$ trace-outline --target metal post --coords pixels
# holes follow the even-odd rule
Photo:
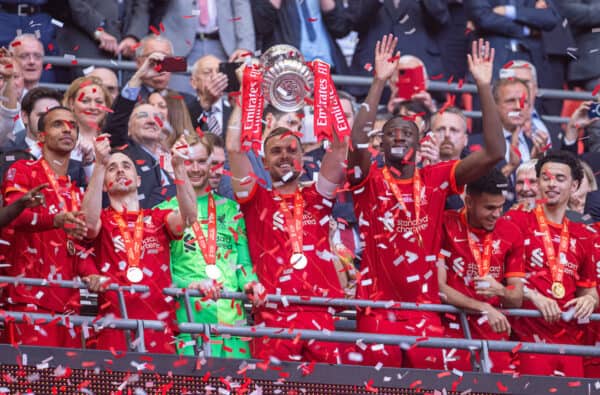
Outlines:
[[[486,340],[482,340],[482,345],[480,353],[481,363],[482,369],[484,373],[490,373],[492,364],[491,363],[491,359],[489,353],[489,348],[488,343]]]
[[[120,90],[122,86],[123,88],[123,69],[121,68],[119,68],[117,73],[118,79],[118,87]],[[119,53],[118,56],[118,62],[121,63],[122,61],[122,54]]]
[[[188,289],[184,289],[184,303],[188,322],[194,322],[193,319],[193,314],[190,297],[189,296]],[[200,354],[200,346],[198,336],[197,334],[192,334],[192,338],[194,339],[194,350],[195,356],[199,356]],[[206,355],[209,356],[210,354]]]
[[[118,289],[117,293],[118,295],[119,307],[122,319],[123,318],[128,320],[128,316],[123,291],[122,289]],[[125,333],[126,340],[128,347],[129,350],[133,350],[132,345],[131,334],[130,332],[126,330]]]
[[[143,320],[137,320],[137,329],[136,329],[138,337],[137,351],[141,353],[146,353],[145,342],[144,329]]]
[[[460,320],[460,324],[463,330],[463,333],[466,339],[471,340],[472,338],[468,321],[466,314],[464,312],[460,312],[459,315]],[[473,371],[478,371],[482,368],[479,362],[478,364],[478,359],[475,351],[471,349],[469,350],[471,357],[471,363]]]

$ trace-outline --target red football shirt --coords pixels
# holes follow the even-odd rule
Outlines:
[[[169,244],[175,237],[169,230],[166,219],[171,210],[144,209],[144,229],[141,254],[139,266],[145,274],[139,285],[147,285],[150,289],[150,293],[136,293],[124,292],[128,318],[135,319],[161,320],[170,325],[175,322],[174,307],[170,297],[163,294],[162,290],[172,285],[170,269],[170,251]],[[98,273],[110,277],[110,282],[122,285],[132,285],[126,275],[128,266],[124,240],[118,225],[114,219],[115,211],[111,208],[103,209],[101,215],[102,226],[94,246],[95,261]],[[147,350],[153,352],[162,352],[171,353],[175,351],[174,345],[169,343],[173,341],[173,337],[150,331],[145,331]],[[98,304],[102,315],[111,314],[118,318],[122,317],[119,307],[117,292],[109,291],[99,294]],[[108,349],[112,346],[118,349],[124,349],[124,340],[123,331],[109,330],[100,331],[98,342],[98,348]],[[128,212],[124,217],[130,233],[133,240],[138,212]]]
[[[474,278],[479,276],[479,269],[469,245],[467,233],[468,229],[464,217],[461,213],[453,211],[445,211],[444,217],[440,258],[444,260],[447,270],[447,284],[451,287],[470,298],[486,302],[495,307],[501,307],[500,297],[486,298],[476,294]],[[502,284],[505,278],[517,277],[525,277],[523,264],[524,260],[523,238],[518,227],[506,219],[500,218],[492,232],[492,251],[489,271],[489,275]],[[488,339],[505,338],[506,334],[495,334],[487,322],[481,323],[481,315],[468,315],[471,332],[474,338],[483,338]],[[471,237],[476,243],[483,257],[483,241],[488,232],[482,229],[471,228]],[[454,325],[448,325],[449,334],[462,334]],[[457,323],[459,319],[453,320],[447,318],[447,323]]]
[[[569,236],[569,247],[566,252],[566,263],[562,263],[564,267],[563,283],[565,290],[565,296],[561,299],[555,299],[562,309],[564,304],[576,297],[576,291],[578,287],[585,288],[596,287],[595,263],[593,258],[595,234],[588,230],[585,225],[569,221],[568,226]],[[516,224],[522,231],[524,239],[525,258],[526,286],[539,292],[546,297],[554,298],[551,292],[552,279],[551,272],[546,259],[542,235],[534,211],[510,210],[505,217]],[[569,322],[561,321],[550,325],[540,318],[515,318],[511,321],[516,334],[522,341],[534,341],[542,339],[548,342],[557,343],[577,344],[581,342],[581,338],[585,327],[577,324],[576,319]],[[556,224],[546,219],[551,235],[554,248],[558,258],[559,247],[562,224]],[[532,303],[524,299],[523,304],[523,309],[536,309]]]
[[[272,192],[256,186],[247,198],[238,199],[247,224],[249,249],[254,268],[259,279],[269,293],[279,293],[289,295],[300,295],[336,298],[343,296],[339,280],[332,260],[329,245],[329,219],[332,209],[333,201],[324,197],[318,193],[314,184],[301,188],[304,205],[302,225],[303,239],[303,252],[309,262],[303,270],[294,269],[290,262],[292,248],[289,236],[285,226],[285,220],[280,208],[280,201]],[[292,215],[294,211],[294,194],[281,196],[285,200]],[[302,311],[324,309],[324,307],[301,306]],[[298,309],[291,304],[288,310]]]
[[[39,278],[71,280],[78,275],[84,275],[94,270],[87,260],[82,258],[82,248],[77,248],[77,255],[69,255],[67,248],[67,236],[64,230],[54,228],[53,224],[54,216],[63,210],[56,192],[50,186],[42,191],[46,204],[30,209],[26,209],[14,220],[3,234],[8,236],[9,245],[4,251],[6,260],[4,270],[5,275]],[[61,312],[71,309],[79,310],[79,290],[53,287],[6,286],[4,298],[10,303],[33,304],[50,311]],[[34,161],[18,160],[7,170],[2,189],[5,206],[13,203],[34,187],[48,182],[48,178],[41,165],[41,159]],[[67,177],[57,177],[58,193],[64,200],[69,211],[73,209],[72,196],[76,197],[76,209],[80,206],[82,198],[81,190]]]
[[[366,243],[361,264],[361,274],[357,292],[357,299],[388,300],[427,303],[440,303],[435,262],[440,248],[442,216],[447,195],[461,193],[456,184],[454,174],[458,161],[449,161],[420,169],[421,184],[420,211],[419,224],[416,223],[413,195],[413,179],[395,181],[401,192],[405,207],[411,217],[404,210],[385,181],[381,170],[374,164],[363,182],[354,188],[355,211],[358,218],[361,235]],[[417,229],[421,231],[422,247],[416,237]]]

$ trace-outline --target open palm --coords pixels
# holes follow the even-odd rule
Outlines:
[[[471,54],[467,54],[469,69],[474,79],[477,84],[491,84],[493,73],[493,65],[495,50],[491,47],[489,42],[482,39],[477,40],[479,41],[473,41]]]
[[[398,50],[394,56],[395,47],[397,46],[398,38],[391,34],[382,37],[382,40],[376,43],[375,54],[375,73],[376,77],[382,80],[388,80],[397,70],[399,61],[400,53]]]

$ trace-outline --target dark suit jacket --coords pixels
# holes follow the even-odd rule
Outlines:
[[[64,22],[64,27],[57,30],[56,40],[59,48],[65,53],[73,53],[80,57],[96,57],[105,58],[113,56],[99,49],[98,43],[94,38],[94,32],[100,25],[108,33],[112,35],[119,41],[129,35],[139,40],[147,35],[149,23],[149,0],[123,0],[125,9],[124,16],[121,23],[119,23],[119,12],[117,1],[113,0],[54,0],[55,17]],[[79,46],[78,50],[74,52],[73,48]]]
[[[119,95],[113,105],[113,113],[109,113],[105,128],[110,134],[111,147],[115,148],[127,145],[122,151],[132,159],[136,167],[137,172],[141,179],[141,185],[138,189],[138,193],[140,197],[140,204],[142,208],[151,208],[169,198],[174,197],[176,193],[176,189],[172,179],[166,174],[170,184],[163,186],[162,181],[162,173],[158,161],[147,151],[143,147],[128,136],[128,120],[137,102],[128,100]]]
[[[444,72],[439,45],[441,27],[449,22],[449,13],[445,0],[400,1],[398,8],[394,7],[394,0],[350,0],[347,12],[354,28],[359,34],[359,41],[356,47],[351,67],[351,74],[369,76],[373,74],[365,69],[365,65],[369,63],[374,64],[374,50],[376,42],[381,39],[383,35],[391,33],[399,37],[398,50],[404,55],[412,55],[421,59],[424,63],[430,76],[439,74]],[[350,91],[358,96],[366,94],[368,87],[353,88]]]
[[[544,48],[540,37],[527,36],[524,31],[524,27],[538,31],[551,32],[562,20],[552,0],[546,0],[547,9],[535,9],[536,0],[465,0],[464,4],[468,19],[475,24],[477,37],[482,37],[490,41],[491,46],[495,48],[496,56],[494,64],[494,76],[498,75],[498,69],[510,60],[520,57],[527,59],[520,55],[515,56],[510,50],[510,39],[516,40],[523,46],[529,50],[533,64],[540,68],[545,51],[556,52],[551,46]],[[493,8],[502,5],[515,5],[516,11],[516,19],[511,19],[493,12]],[[561,47],[561,42],[556,44]]]
[[[562,14],[569,21],[576,43],[577,50],[573,52],[577,59],[571,59],[568,69],[568,79],[571,81],[581,81],[596,78],[600,76],[600,58],[597,51],[600,46],[600,34],[592,32],[592,29],[600,27],[600,1],[594,0],[556,0],[558,7]]]
[[[274,7],[269,0],[252,0],[252,10],[256,35],[256,47],[264,52],[273,45],[280,44],[288,44],[300,49],[301,32],[300,23],[302,23],[296,4],[296,0],[283,0],[279,11]],[[347,18],[341,0],[337,0],[335,9],[327,13],[322,13],[323,22],[329,34],[328,38],[332,53],[332,58],[335,63],[335,72],[339,74],[345,74],[348,70],[345,59],[338,45],[334,40],[345,36],[352,30],[350,22]]]
[[[194,129],[198,127],[205,132],[209,131],[208,125],[206,121],[203,116],[204,112],[197,98],[189,95],[185,95],[184,99],[188,108]],[[227,103],[225,99],[221,99],[222,103],[222,110],[221,114],[222,118],[222,135],[223,141],[225,141],[227,126],[231,112],[232,112],[231,106]]]

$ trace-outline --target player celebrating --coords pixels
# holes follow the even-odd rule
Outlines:
[[[384,124],[382,145],[386,165],[381,169],[371,165],[371,156],[368,148],[368,132],[373,123],[382,92],[387,80],[398,70],[399,52],[394,56],[397,40],[390,35],[377,42],[375,53],[375,75],[367,98],[356,119],[352,132],[354,149],[350,151],[348,167],[350,171],[349,180],[354,187],[354,203],[366,243],[361,270],[362,276],[358,284],[357,297],[361,299],[386,300],[426,303],[440,303],[434,262],[439,251],[442,218],[446,197],[461,192],[461,186],[486,174],[504,155],[504,142],[498,113],[491,92],[492,67],[494,50],[481,40],[473,43],[472,54],[468,55],[469,68],[475,80],[480,97],[483,116],[485,147],[460,161],[449,161],[419,169],[415,162],[419,144],[418,128],[410,118],[395,117]],[[441,336],[444,330],[436,313],[400,311],[364,310],[357,313],[358,330],[362,332],[390,333],[418,336]],[[389,366],[402,366],[424,368],[443,368],[443,362],[439,350],[411,347],[407,352],[405,361],[398,346],[389,346],[382,349],[368,349],[363,353],[364,361],[369,364],[383,363]]]
[[[438,262],[438,279],[442,300],[459,308],[482,313],[482,315],[468,315],[469,327],[473,339],[508,340],[510,333],[510,325],[506,316],[501,312],[499,308],[519,308],[522,301],[522,279],[525,275],[523,267],[524,254],[522,237],[519,228],[501,216],[505,199],[503,193],[507,190],[508,182],[505,176],[498,169],[493,169],[490,173],[466,185],[465,207],[461,212],[449,211],[444,212],[441,258],[444,262]],[[489,352],[493,363],[492,371],[500,373],[511,369],[511,358],[508,352]],[[447,334],[453,337],[461,338],[465,337],[456,319],[446,315],[444,319]],[[461,370],[470,370],[471,366],[468,360],[468,352],[459,350],[456,363],[450,365]]]
[[[77,243],[85,234],[85,223],[80,217],[81,191],[67,176],[70,155],[75,146],[78,135],[73,114],[68,108],[54,107],[39,118],[38,127],[41,132],[39,138],[42,145],[42,157],[35,161],[20,160],[14,163],[7,171],[2,190],[5,204],[9,205],[20,200],[29,190],[44,184],[49,186],[36,192],[36,198],[46,204],[25,209],[9,226],[8,239],[11,243],[10,248],[5,249],[7,266],[4,275],[39,278],[71,280],[78,275],[87,275],[95,270],[85,258]],[[17,286],[9,285],[3,289],[9,310],[56,314],[79,312],[79,291],[66,288]],[[39,325],[8,323],[6,330],[6,341],[15,344],[31,344],[48,346],[81,347],[81,342],[74,329],[58,325]]]
[[[172,163],[177,182],[177,195],[180,211],[153,209],[141,209],[137,191],[141,181],[130,158],[121,152],[110,154],[110,146],[107,135],[101,135],[95,143],[96,163],[82,205],[88,228],[87,238],[95,240],[94,250],[97,273],[84,278],[93,292],[100,292],[105,281],[125,285],[136,283],[150,287],[148,294],[130,293],[124,294],[129,319],[159,319],[168,324],[174,323],[173,307],[162,294],[162,289],[171,286],[168,243],[173,239],[182,238],[185,227],[195,221],[197,214],[196,198],[185,168],[186,149],[181,144],[172,153]],[[168,326],[164,332],[145,330],[146,349],[151,352],[174,353],[173,339]],[[127,350],[124,331],[104,329],[98,333],[97,347],[104,349]],[[121,316],[116,292],[106,292],[99,295],[100,314]],[[103,189],[108,193],[110,205],[106,210],[101,208]]]
[[[195,193],[198,210],[198,219],[185,232],[182,240],[171,241],[171,271],[175,285],[181,288],[197,289],[217,300],[222,289],[235,292],[243,290],[250,293],[256,305],[261,302],[260,295],[264,290],[258,282],[251,263],[248,248],[245,224],[237,203],[218,195],[209,185],[209,179],[217,169],[212,169],[212,146],[205,137],[201,139],[195,133],[184,137],[190,147],[188,160],[184,164]],[[193,317],[193,322],[234,325],[245,324],[244,306],[240,302],[223,299],[214,301],[206,301],[201,298],[191,298]],[[222,336],[210,334],[211,357],[226,357],[249,358],[250,352],[247,341],[235,336]],[[179,352],[188,355],[194,355],[192,338],[191,334],[179,334],[177,347]],[[178,210],[178,200],[172,199],[160,204],[157,208]],[[182,300],[181,305],[176,311],[178,322],[187,322],[188,318]]]
[[[526,279],[523,308],[539,310],[544,318],[513,317],[512,324],[515,334],[521,341],[569,344],[581,344],[585,327],[578,325],[577,320],[586,320],[598,305],[595,268],[593,256],[595,235],[583,225],[569,221],[565,215],[569,198],[578,188],[583,176],[583,171],[576,157],[568,152],[560,151],[548,153],[536,163],[539,190],[543,203],[539,204],[531,211],[510,210],[505,216],[512,221],[523,231],[525,251],[525,265]],[[520,372],[524,374],[554,375],[558,370],[568,376],[583,377],[582,357],[578,356],[520,354]],[[566,317],[560,315],[565,310]]]
[[[231,167],[233,188],[250,229],[256,229],[248,234],[250,254],[259,279],[269,293],[291,294],[304,296],[339,297],[343,294],[328,246],[329,218],[336,190],[344,181],[346,171],[343,165],[348,144],[335,140],[323,159],[317,183],[302,186],[299,181],[303,160],[302,146],[298,134],[281,127],[272,131],[264,142],[264,165],[273,180],[273,190],[267,190],[259,186],[255,177],[251,177],[252,166],[241,145],[240,136],[241,110],[236,104],[231,115],[226,142]],[[343,353],[338,344],[319,341],[259,339],[253,341],[253,357],[267,359],[272,356],[282,360],[307,360],[333,363],[337,361],[336,352]],[[291,306],[279,305],[259,309],[255,316],[255,323],[275,327],[283,327],[299,329],[334,330],[333,316],[325,306]]]

